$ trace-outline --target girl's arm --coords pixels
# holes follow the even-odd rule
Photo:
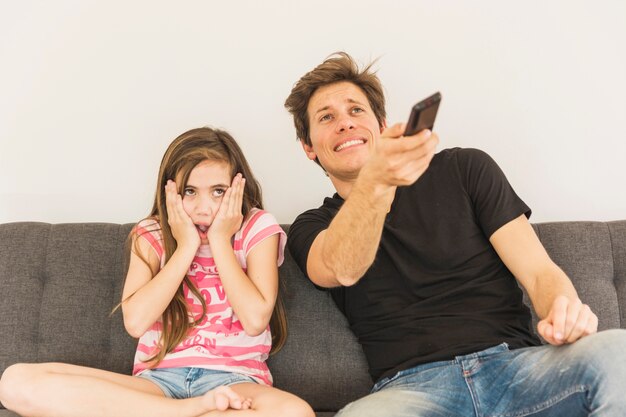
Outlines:
[[[200,239],[197,231],[188,215],[184,212],[181,195],[177,194],[175,183],[169,181],[166,190],[166,198],[169,223],[177,243],[177,248],[163,268],[160,270],[160,259],[147,241],[135,235],[131,247],[136,247],[144,259],[148,261],[149,266],[141,259],[139,255],[131,251],[130,262],[122,297],[123,301],[122,308],[125,328],[130,335],[137,338],[144,334],[161,316],[171,301],[186,275],[200,244]]]
[[[276,260],[278,256],[278,243],[279,235],[276,234],[267,238],[254,247],[247,256],[247,275],[242,269],[236,258],[231,245],[230,239],[215,246],[211,243],[212,250],[224,289],[231,305],[242,325],[247,335],[254,336],[261,334],[268,326],[274,307],[278,291],[278,269]]]
[[[231,187],[226,192],[218,212],[207,234],[214,259],[219,271],[222,284],[232,307],[241,322],[245,332],[252,336],[261,334],[267,327],[271,317],[278,292],[278,268],[277,264],[279,236],[275,235],[266,238],[251,250],[247,257],[247,275],[242,269],[235,256],[231,243],[231,239],[234,234],[241,226],[243,219],[241,209],[245,181],[239,173],[233,180]]]

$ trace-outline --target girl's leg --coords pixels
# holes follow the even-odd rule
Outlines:
[[[46,417],[50,416],[77,417],[103,416],[130,417],[174,417],[191,417],[200,415],[217,408],[216,403],[222,408],[225,402],[231,406],[243,400],[226,386],[210,392],[202,397],[180,400],[166,398],[160,389],[153,383],[147,380],[97,369],[58,363],[44,364],[15,364],[6,369],[0,380],[0,400],[6,408],[28,417]]]
[[[251,399],[251,404],[249,410],[236,410],[214,411],[204,414],[203,417],[220,417],[224,416],[241,417],[316,417],[312,409],[305,401],[294,395],[276,388],[266,386],[253,383],[239,383],[230,386],[230,388],[244,398]]]

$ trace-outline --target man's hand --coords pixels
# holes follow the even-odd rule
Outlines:
[[[537,328],[540,335],[549,343],[553,345],[559,345],[572,343],[583,337],[597,332],[598,320],[597,316],[592,312],[588,305],[584,304],[578,299],[572,301],[568,298],[564,296],[557,296],[554,300],[552,306],[548,315],[538,323]]]
[[[407,137],[402,136],[405,129],[405,124],[396,124],[382,131],[381,137],[377,144],[376,149],[367,163],[363,168],[361,174],[372,178],[377,182],[390,186],[403,186],[413,184],[427,169],[435,153],[435,149],[439,141],[438,135],[428,130],[424,130],[415,135]]]

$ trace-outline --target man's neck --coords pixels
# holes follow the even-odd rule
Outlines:
[[[371,192],[365,192],[368,194],[368,198],[374,197],[375,201],[370,202],[377,206],[380,203],[384,204],[384,210],[388,213],[394,198],[397,187],[383,187],[388,189],[379,194],[381,189],[377,190],[372,189]],[[346,201],[353,191],[358,178],[346,180],[347,179],[338,179],[337,177],[329,176],[338,195]]]
[[[329,176],[330,179],[337,193],[346,201],[351,192],[354,184],[354,180],[350,181],[341,180],[333,176]]]

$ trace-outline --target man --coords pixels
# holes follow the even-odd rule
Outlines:
[[[626,406],[622,389],[626,380],[626,332],[617,329],[597,334],[597,317],[579,298],[569,278],[548,256],[528,221],[531,211],[515,193],[499,168],[486,153],[473,149],[448,149],[434,154],[439,140],[435,132],[425,131],[403,138],[404,124],[386,126],[383,87],[369,65],[361,71],[349,55],[338,52],[301,78],[284,104],[293,116],[298,136],[307,157],[321,165],[338,192],[320,207],[301,214],[290,227],[289,248],[300,267],[316,286],[328,289],[363,347],[375,385],[371,394],[344,407],[339,416],[464,416],[487,415],[530,416],[624,415]],[[518,282],[525,288],[540,319],[536,331],[549,343],[543,347],[531,328],[531,314],[523,302]]]

